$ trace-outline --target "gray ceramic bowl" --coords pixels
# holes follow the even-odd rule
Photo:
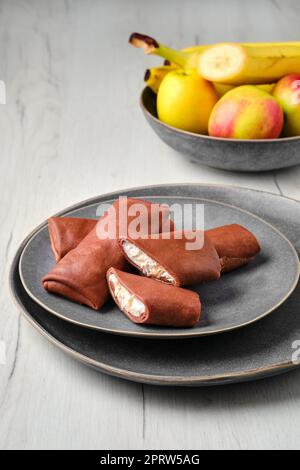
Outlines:
[[[143,90],[140,101],[143,112],[147,120],[158,136],[168,145],[177,151],[192,158],[196,161],[202,164],[221,169],[235,171],[257,172],[273,170],[284,168],[300,164],[300,137],[285,138],[264,140],[241,140],[216,138],[184,131],[170,126],[162,122],[157,118],[156,105],[156,96],[148,87]]]

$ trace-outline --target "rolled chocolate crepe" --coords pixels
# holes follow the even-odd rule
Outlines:
[[[253,234],[243,227],[237,224],[232,224],[219,227],[206,231],[215,247],[220,259],[222,273],[231,271],[240,267],[246,264],[253,259],[259,253],[260,249],[259,243]],[[93,219],[77,218],[58,217],[49,219],[49,232],[52,248],[57,262],[72,249],[76,247],[80,242],[89,232],[96,225],[97,221]],[[170,231],[174,230],[174,224],[170,220]]]
[[[78,245],[97,224],[97,220],[93,219],[81,218],[57,217],[48,218],[48,227],[50,240],[53,253],[57,262]],[[171,219],[167,219],[163,222],[166,226],[162,227],[161,231],[174,231],[174,223]]]
[[[135,323],[159,325],[177,327],[192,327],[198,322],[200,317],[201,305],[199,295],[195,292],[169,285],[141,276],[124,272],[114,268],[110,268],[107,273],[108,284],[113,298],[120,309],[124,313]]]
[[[55,258],[57,262],[78,245],[88,234],[95,226],[98,220],[80,218],[58,217],[53,217],[48,219],[48,227],[51,245]]]
[[[213,244],[203,231],[191,231],[187,232],[179,231],[175,231],[168,234],[168,238],[164,238],[166,234],[160,234],[157,239],[139,239],[135,240],[129,237],[120,238],[120,245],[128,261],[146,276],[176,286],[182,286],[195,284],[219,279],[221,270],[220,260],[216,250]],[[199,239],[198,248],[191,249],[192,240],[196,240]]]
[[[86,237],[80,242],[78,246],[63,257],[59,262],[43,279],[43,285],[48,291],[65,297],[76,302],[87,305],[97,310],[104,304],[109,296],[109,291],[106,280],[106,273],[110,266],[126,270],[128,266],[118,243],[118,238],[125,227],[132,230],[132,224],[139,220],[139,227],[140,235],[156,230],[160,231],[164,227],[169,216],[169,207],[131,198],[125,200],[121,199],[116,201],[105,213]],[[133,210],[140,207],[141,211],[137,220],[137,213]],[[153,219],[158,220],[158,224],[153,223]]]
[[[255,236],[248,230],[242,226],[237,224],[233,224],[229,225],[223,226],[206,231],[207,235],[215,247],[220,259],[222,273],[231,271],[244,265],[253,259],[260,252],[260,246]]]

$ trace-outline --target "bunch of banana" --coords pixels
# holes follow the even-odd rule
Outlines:
[[[246,44],[224,43],[218,44],[211,46],[198,46],[178,51],[159,43],[155,39],[145,35],[137,33],[134,33],[130,36],[129,43],[136,47],[143,48],[146,54],[154,54],[160,56],[184,69],[196,69],[202,77],[212,82],[235,86],[245,84],[267,84],[277,81],[284,76],[290,74],[296,74],[300,73],[300,42],[266,43],[250,43]]]
[[[146,84],[153,92],[157,94],[162,81],[165,76],[170,72],[178,69],[177,65],[162,65],[164,66],[154,67],[146,70],[144,77],[144,80]],[[235,87],[231,85],[220,84],[220,83],[214,82],[214,87],[219,97],[223,96],[229,91]],[[274,89],[275,84],[260,84],[256,86],[259,88],[267,92],[268,93],[272,93],[273,87]]]

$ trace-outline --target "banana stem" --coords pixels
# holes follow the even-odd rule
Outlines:
[[[154,38],[138,33],[133,33],[129,39],[129,43],[135,47],[143,49],[146,54],[150,54],[157,55],[171,62],[176,64],[182,68],[189,68],[188,55],[181,51],[178,51],[162,44],[157,42]]]
[[[172,63],[174,63],[182,68],[187,68],[189,67],[188,63],[188,59],[185,54],[184,52],[178,51],[161,44],[159,44],[159,48],[157,49],[156,50],[156,54]]]

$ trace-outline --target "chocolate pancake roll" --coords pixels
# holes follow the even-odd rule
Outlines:
[[[199,295],[195,292],[165,284],[145,277],[121,271],[117,269],[110,268],[107,273],[107,278],[110,291],[114,300],[122,312],[131,320],[135,323],[177,327],[192,327],[199,321],[200,317],[201,305]]]
[[[242,226],[237,224],[232,224],[219,227],[206,231],[206,233],[212,243],[215,247],[220,259],[222,273],[234,270],[250,262],[260,251],[260,246],[255,236],[248,230]]]
[[[106,301],[109,296],[109,291],[106,280],[106,272],[111,266],[126,270],[129,267],[118,242],[118,238],[124,229],[129,228],[137,219],[136,209],[140,207],[139,218],[139,231],[140,237],[153,230],[161,231],[166,224],[169,214],[168,207],[140,200],[127,198],[125,202],[122,198],[116,201],[105,213],[84,239],[79,243],[77,247],[68,252],[51,271],[43,279],[43,285],[49,292],[57,294],[79,303],[87,305],[94,309],[99,309]],[[153,224],[154,220],[159,222]]]
[[[57,262],[78,245],[88,234],[95,226],[98,220],[80,218],[58,217],[53,217],[48,219],[48,227],[51,245],[55,258]]]
[[[128,261],[146,276],[175,286],[182,286],[196,284],[207,281],[215,280],[219,279],[221,268],[219,257],[213,244],[204,232],[196,231],[182,232],[184,231],[176,231],[168,234],[168,238],[164,238],[166,234],[160,234],[157,239],[142,239],[134,240],[129,237],[124,237],[120,239],[120,245]]]
[[[97,220],[93,219],[81,218],[59,217],[53,217],[48,219],[48,227],[50,240],[53,253],[57,262],[78,245],[88,234],[95,226],[97,224]],[[162,223],[160,230],[164,232],[174,231],[174,222],[167,217]],[[151,233],[155,233],[154,229]]]
[[[260,249],[259,243],[253,234],[243,227],[237,224],[232,224],[219,227],[206,231],[217,251],[220,259],[222,273],[236,269],[246,264],[253,259],[259,253]],[[56,217],[48,219],[48,225],[51,244],[56,261],[58,261],[70,251],[75,248],[97,223],[98,220],[82,218]],[[174,224],[170,219],[170,231],[174,230]]]

